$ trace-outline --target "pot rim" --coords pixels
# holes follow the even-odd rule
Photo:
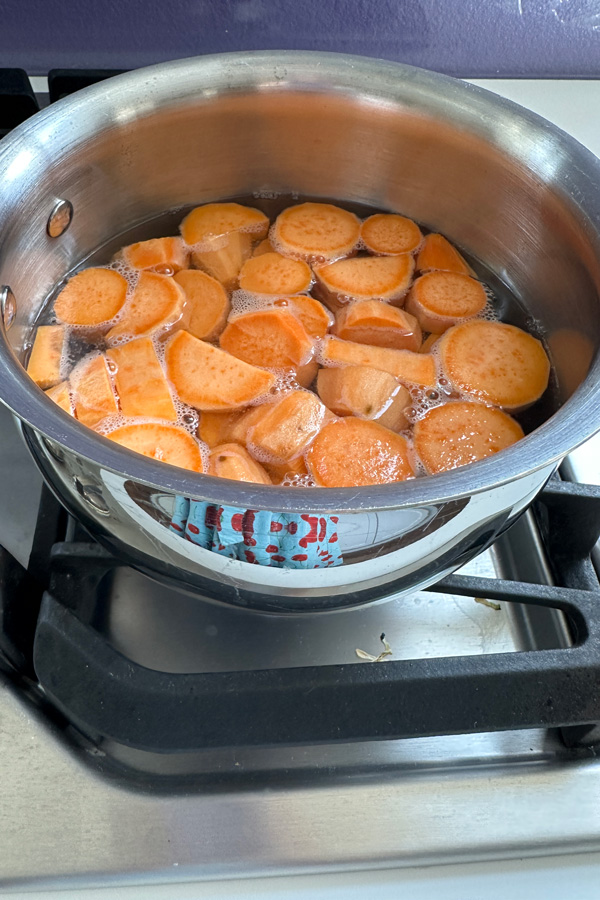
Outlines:
[[[2,179],[18,152],[42,153],[46,159],[49,136],[66,128],[70,145],[95,133],[73,133],[72,125],[82,107],[94,106],[94,121],[114,122],[118,109],[120,123],[148,115],[139,93],[145,90],[154,102],[180,103],[208,92],[216,80],[221,93],[249,91],[268,80],[269,90],[279,90],[346,91],[383,104],[417,104],[426,96],[431,112],[459,99],[464,124],[480,137],[497,142],[506,122],[528,134],[531,141],[547,139],[549,133],[573,163],[568,179],[563,176],[552,188],[564,194],[591,224],[600,248],[600,160],[573,138],[539,116],[484,89],[439,74],[397,63],[341,54],[306,51],[259,51],[221,54],[162,63],[114,77],[64,98],[20,125],[3,140],[0,149],[0,221],[4,213]],[[277,486],[254,486],[189,472],[133,453],[88,429],[52,403],[28,377],[10,346],[0,322],[0,398],[18,417],[52,441],[108,470],[166,492],[244,508],[294,512],[350,512],[437,504],[494,488],[557,462],[600,429],[600,360],[598,353],[584,382],[552,417],[516,444],[497,455],[453,471],[399,483],[356,488],[284,488]],[[533,170],[542,179],[543,170]]]

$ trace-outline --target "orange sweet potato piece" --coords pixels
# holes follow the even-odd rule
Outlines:
[[[300,293],[309,289],[312,282],[312,273],[310,267],[304,261],[283,256],[275,252],[271,252],[252,257],[245,262],[240,271],[238,280],[240,289],[253,293],[271,295],[283,294],[288,295]]]
[[[185,294],[185,303],[181,323],[182,327],[199,339],[211,342],[216,340],[224,329],[231,308],[227,293],[219,281],[202,271],[198,270],[185,270],[177,273],[174,278]]]
[[[423,236],[418,226],[412,220],[396,214],[375,214],[364,220],[361,226],[361,237],[364,245],[369,252],[378,255],[397,255],[407,253],[413,253],[418,250],[423,240]]]
[[[239,444],[233,443],[226,443],[215,447],[210,453],[209,474],[214,476],[238,481],[265,484],[272,484],[271,479],[266,471],[257,461],[253,459],[245,448]]]
[[[439,334],[429,334],[427,338],[426,337],[418,351],[421,353],[430,353],[434,345],[438,340],[440,336]]]
[[[381,301],[369,300],[355,302],[343,308],[337,315],[333,333],[342,339],[376,346],[410,350],[415,352],[419,350],[422,342],[421,328],[415,316]]]
[[[454,272],[465,275],[471,275],[472,271],[461,255],[443,235],[435,233],[430,233],[425,238],[418,254],[416,266],[418,271],[425,272],[434,270]]]
[[[292,370],[294,378],[298,385],[304,388],[309,388],[313,382],[319,370],[319,365],[314,359],[304,365]]]
[[[197,339],[185,331],[179,331],[166,343],[165,358],[167,376],[183,402],[201,410],[216,410],[233,409],[245,406],[268,392],[274,385],[277,378],[274,374],[252,366],[220,349]]]
[[[348,211],[330,204],[309,202],[286,208],[276,219],[271,234],[271,242],[276,250],[284,255],[305,260],[310,263],[328,261],[349,255],[355,250],[360,234],[360,223],[357,217]]]
[[[71,416],[74,416],[74,409],[71,397],[70,389],[68,381],[63,381],[63,382],[45,391],[46,395]]]
[[[117,400],[111,382],[106,358],[99,353],[83,358],[75,367],[70,374],[70,383],[75,414],[78,420],[89,427],[94,427],[105,418],[118,414]]]
[[[171,275],[189,266],[189,251],[180,237],[162,237],[148,240],[132,244],[123,248],[121,255],[124,260],[131,268],[145,270],[150,269],[161,274]]]
[[[281,484],[287,478],[293,478],[296,476],[306,476],[308,473],[304,458],[301,456],[293,460],[290,460],[280,464],[269,463],[265,462],[264,467],[271,479],[273,484]]]
[[[307,391],[300,390],[287,393],[262,408],[263,412],[257,423],[248,430],[247,445],[251,453],[260,460],[280,464],[300,456],[317,434],[323,423],[326,410],[317,396]]]
[[[27,373],[40,388],[46,389],[57,385],[61,380],[60,374],[63,349],[66,330],[63,325],[53,325],[49,326],[39,326],[36,331],[33,346],[27,366]]]
[[[414,426],[414,441],[415,449],[429,474],[450,470],[484,458],[494,454],[516,442],[524,436],[521,426],[503,411],[475,402],[457,401],[433,408]]]
[[[176,466],[198,472],[204,472],[201,450],[197,442],[187,431],[180,427],[161,423],[143,423],[126,425],[118,428],[106,435],[109,439],[129,449],[148,457]]]
[[[306,295],[301,296],[280,298],[273,304],[279,308],[287,308],[300,320],[308,334],[313,337],[323,337],[335,321],[333,315],[326,307],[313,297]]]
[[[253,241],[266,238],[269,226],[269,219],[259,210],[234,203],[215,203],[194,208],[181,223],[180,229],[184,241],[192,247],[192,261],[195,266],[204,270],[230,290],[234,287],[241,268],[245,260],[250,256]]]
[[[368,367],[360,366],[350,366],[345,368],[327,369],[320,369],[317,380],[317,390],[325,406],[338,416],[352,416],[376,421],[392,431],[399,431],[409,426],[404,411],[411,403],[410,393],[391,374]]]
[[[177,420],[177,414],[165,375],[158,359],[154,345],[150,338],[142,337],[107,351],[107,356],[114,379],[122,413],[128,417],[140,416],[165,419],[173,421]]]
[[[483,286],[480,282],[469,276],[451,272],[433,271],[421,276],[415,281],[408,295],[405,306],[406,310],[417,318],[423,330],[437,334],[441,334],[461,320],[478,315],[485,308],[487,297]]]
[[[294,367],[306,364],[310,359],[313,352],[313,342],[297,317],[287,310],[271,307],[242,314],[229,321],[220,338],[220,346],[236,357],[257,366],[278,368],[283,367]]]
[[[245,445],[248,430],[261,416],[263,407],[259,405],[248,409],[240,409],[221,411],[202,411],[198,432],[200,439],[212,448],[222,444],[232,443]]]
[[[398,256],[371,256],[343,259],[326,266],[315,268],[316,283],[315,287],[320,298],[335,312],[352,300],[368,300],[379,299],[400,306],[411,282],[414,269],[414,259],[409,253]]]
[[[541,342],[515,326],[478,319],[474,319],[448,329],[440,340],[439,351],[442,368],[456,390],[476,395],[482,399],[509,410],[518,410],[535,402],[545,391],[549,381],[550,363]]]
[[[54,311],[58,320],[67,324],[87,327],[99,325],[112,319],[121,309],[125,303],[128,284],[126,279],[114,270],[106,268],[87,268],[71,278],[55,300]]]
[[[180,231],[185,242],[189,245],[201,244],[206,238],[224,235],[239,231],[249,234],[253,240],[262,240],[266,238],[269,227],[269,221],[266,215],[256,209],[231,202],[206,204],[195,208],[185,217],[180,226]]]
[[[172,277],[142,270],[130,300],[123,310],[121,319],[110,330],[105,337],[110,344],[123,336],[142,336],[160,333],[172,327],[182,317],[185,295],[179,284]]]
[[[233,232],[224,236],[210,237],[205,238],[201,244],[202,249],[194,249],[191,256],[193,265],[216,279],[228,290],[233,290],[236,286],[240,271],[251,252],[251,235],[244,232]]]
[[[252,252],[252,256],[255,257],[261,256],[262,254],[274,252],[274,249],[269,239],[268,238],[259,242],[253,250]]]
[[[305,455],[307,467],[318,485],[325,487],[354,487],[403,481],[414,476],[407,440],[374,422],[349,416],[327,424],[322,428]]]
[[[367,366],[389,373],[402,382],[431,388],[436,382],[436,366],[434,358],[429,354],[416,353],[406,350],[399,350],[370,346],[342,340],[331,335],[324,338],[321,356],[324,366]]]

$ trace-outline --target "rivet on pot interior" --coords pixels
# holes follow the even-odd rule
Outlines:
[[[11,289],[7,284],[0,287],[0,312],[4,325],[5,330],[8,331],[15,320],[16,314],[16,301],[13,293]]]
[[[56,202],[49,216],[46,229],[48,235],[52,238],[58,237],[65,233],[71,223],[73,212],[73,207],[70,201],[62,199]]]

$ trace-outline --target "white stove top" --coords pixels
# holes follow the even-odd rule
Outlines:
[[[201,807],[194,796],[160,797],[113,784],[109,789],[57,741],[49,746],[47,732],[16,696],[5,694],[0,713],[0,771],[4,785],[0,816],[0,855],[21,855],[12,868],[24,888],[31,859],[29,890],[14,897],[91,898],[95,900],[201,898],[315,900],[396,899],[405,893],[415,900],[441,895],[446,900],[493,900],[504,897],[552,900],[569,896],[584,900],[600,896],[600,764],[591,758],[568,766],[553,758],[553,749],[540,734],[524,732],[496,737],[491,744],[485,735],[460,736],[412,742],[415,756],[399,747],[387,772],[379,770],[376,787],[349,764],[341,790],[331,791],[326,782],[295,790],[271,789],[228,797],[207,794]],[[600,156],[600,81],[475,81],[551,119]],[[96,847],[97,880],[88,873],[84,880],[98,885],[98,890],[75,888],[76,880],[54,881],[57,892],[37,891],[32,861],[42,859],[42,871],[53,872],[53,853],[72,859],[74,873],[87,873],[85,853]],[[580,479],[599,481],[600,440],[587,447],[574,457]],[[136,888],[137,863],[145,848],[155,848],[153,883]],[[354,872],[262,878],[262,871],[277,875],[272,847],[278,846],[280,871],[301,872],[334,865]],[[478,832],[487,862],[468,863],[462,834]],[[56,848],[42,846],[34,823],[42,819],[56,822]],[[211,877],[225,879],[246,871],[257,877],[200,883],[201,871],[190,862],[198,857]],[[3,828],[1,821],[14,819],[14,807],[26,793],[32,814]],[[503,750],[512,763],[494,776],[484,762]],[[525,824],[516,812],[526,783],[533,801]],[[401,791],[392,773],[401,769],[414,772],[410,785],[404,780]],[[177,859],[168,851],[171,837],[184,851]],[[300,750],[291,765],[305,766],[307,756]],[[518,859],[520,845],[528,856],[555,854],[546,858]],[[434,812],[425,806],[424,796],[437,796]],[[14,787],[14,765],[22,775],[18,795]],[[170,875],[190,883],[161,885]],[[539,844],[531,843],[532,820],[538,829]],[[448,752],[454,758],[451,772],[443,763]],[[596,823],[593,838],[583,819]],[[382,745],[372,751],[389,761]],[[472,641],[478,641],[480,626],[475,622]],[[334,845],[336,858],[326,855]]]

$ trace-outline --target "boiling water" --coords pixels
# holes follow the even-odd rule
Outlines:
[[[89,266],[110,266],[127,278],[129,298],[137,283],[140,274],[115,257],[124,246],[151,238],[178,235],[181,221],[193,207],[172,210],[113,237],[84,260],[57,284],[42,307],[35,326],[54,324],[53,303],[70,276]],[[503,321],[523,329],[544,342],[543,324],[532,318],[516,296],[478,260],[463,254],[479,280],[484,283],[489,302],[478,318]],[[273,222],[279,213],[287,207],[302,201],[331,202],[352,212],[360,218],[387,211],[356,203],[343,203],[316,198],[258,193],[250,196],[231,198],[226,202],[235,202],[261,210]],[[68,340],[61,364],[64,379],[83,357],[107,349],[102,337],[92,344],[89,339],[89,329],[78,326],[68,328]],[[455,397],[447,380],[442,375],[434,389],[410,388],[412,403],[406,414],[411,425],[430,409]],[[537,403],[515,416],[526,433],[534,429],[554,413],[558,405],[555,378],[552,373],[549,388]],[[232,294],[232,316],[273,303],[276,298],[250,294],[242,290]],[[178,416],[176,423],[192,434],[197,434],[199,417],[197,411],[183,404],[173,393]],[[278,377],[273,393],[281,393],[297,386],[290,373],[274,370]],[[104,435],[130,421],[120,415],[105,420],[95,429]],[[311,484],[307,476],[290,476],[285,483],[291,486]],[[158,338],[154,343],[161,363],[164,353],[164,345]],[[111,342],[113,346],[128,341],[134,336],[124,335]],[[116,324],[122,316],[125,305],[111,322]],[[417,474],[423,474],[417,460]],[[267,398],[261,397],[254,404],[262,402]],[[162,274],[173,274],[163,269]],[[429,230],[422,227],[424,235]],[[216,249],[214,242],[209,249]]]

